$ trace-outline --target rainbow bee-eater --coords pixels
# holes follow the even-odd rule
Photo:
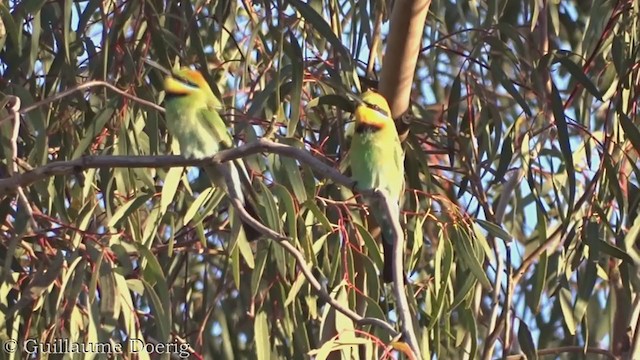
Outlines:
[[[363,94],[355,109],[355,129],[351,144],[350,157],[352,175],[356,182],[358,188],[378,189],[386,194],[392,206],[391,212],[398,220],[400,216],[400,209],[399,204],[404,186],[404,155],[395,124],[391,116],[389,105],[383,96],[370,90]],[[392,267],[394,234],[392,225],[383,210],[378,206],[371,204],[369,209],[380,226],[383,240],[384,264],[382,275],[385,282],[391,282],[393,277]]]
[[[202,74],[198,71],[187,68],[183,68],[164,78],[166,121],[166,125],[173,138],[178,141],[181,155],[187,158],[204,158],[214,156],[219,150],[229,148],[233,146],[232,138],[218,111],[222,109],[222,103],[213,92]],[[238,160],[227,163],[227,169],[231,176],[233,185],[241,202],[247,205],[246,209],[250,215],[256,217],[255,204],[246,204],[245,193],[252,194],[249,176],[243,162]],[[226,184],[218,172],[210,166],[204,166],[206,173],[215,184],[227,189]],[[249,226],[245,226],[245,233],[250,240],[257,238],[260,234]]]

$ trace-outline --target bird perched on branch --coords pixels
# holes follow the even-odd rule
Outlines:
[[[355,110],[355,129],[351,144],[350,156],[352,175],[359,188],[378,189],[386,194],[392,204],[391,214],[399,220],[400,214],[399,201],[403,192],[404,182],[404,155],[395,125],[387,102],[383,96],[373,91],[369,90],[362,95],[362,101],[357,104]],[[383,279],[386,283],[392,281],[392,268],[394,232],[393,227],[384,210],[378,205],[370,204],[370,210],[381,228],[384,256]]]
[[[166,120],[166,124],[170,133],[179,143],[181,155],[188,158],[204,158],[214,156],[219,150],[233,147],[232,139],[224,122],[218,112],[222,107],[222,103],[216,96],[201,73],[188,68],[183,68],[164,78]],[[256,217],[256,200],[251,186],[251,182],[243,162],[239,159],[226,163],[236,193],[250,215]],[[228,191],[227,185],[221,175],[211,166],[205,166],[204,169],[212,182]],[[254,240],[261,234],[249,226],[245,226],[245,232],[249,240]],[[245,193],[251,196],[250,203],[246,202]]]

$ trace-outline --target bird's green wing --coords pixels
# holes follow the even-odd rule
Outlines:
[[[228,170],[230,171],[231,176],[236,192],[243,203],[249,202],[247,211],[254,217],[258,216],[258,211],[259,205],[258,197],[253,188],[248,171],[242,159],[236,159],[232,161],[233,166],[229,166]],[[218,139],[221,149],[227,149],[233,146],[232,138],[224,122],[218,112],[212,109],[208,108],[202,110],[199,117],[202,127],[214,134],[216,139]]]
[[[211,109],[204,109],[202,112],[202,121],[205,125],[215,136],[218,139],[222,149],[227,149],[233,146],[232,138],[227,128],[225,123],[217,112]],[[249,179],[249,175],[243,161],[237,159],[233,161],[239,174],[239,177],[244,186],[250,186],[251,183]]]
[[[216,111],[206,108],[200,111],[199,117],[199,121],[202,126],[206,131],[210,131],[218,140],[222,144],[222,148],[230,148],[232,145],[231,137],[225,124],[220,115]]]

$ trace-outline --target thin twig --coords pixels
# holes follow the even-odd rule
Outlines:
[[[284,241],[289,241],[288,237],[284,236],[273,230],[265,226],[253,217],[246,211],[244,202],[242,201],[233,177],[229,168],[225,165],[230,164],[233,166],[231,161],[226,163],[222,163],[216,164],[216,169],[224,178],[227,185],[227,192],[232,204],[242,220],[247,224],[263,235],[279,242]]]
[[[8,166],[8,172],[10,176],[18,173],[18,166],[17,161],[18,155],[17,144],[21,122],[20,113],[21,101],[19,97],[15,96],[10,96],[9,101],[6,106],[10,115],[13,119],[12,124],[12,133],[10,138],[11,150],[11,166]],[[27,214],[29,224],[32,230],[36,231],[38,226],[34,218],[31,206],[22,188],[17,186],[16,190],[18,202]]]
[[[63,91],[23,108],[19,113],[21,114],[25,114],[39,107],[61,99],[75,92],[95,87],[103,86],[134,102],[147,106],[163,113],[165,112],[164,108],[153,102],[145,100],[130,94],[123,90],[107,82],[98,80],[93,80],[78,85],[70,89]],[[12,116],[8,116],[0,120],[1,125],[4,121],[12,120]]]

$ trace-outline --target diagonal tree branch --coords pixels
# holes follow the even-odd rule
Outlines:
[[[404,290],[405,279],[404,270],[404,257],[405,241],[403,231],[398,218],[391,209],[395,206],[383,191],[375,189],[372,196],[375,197],[386,213],[386,218],[392,219],[393,235],[394,239],[393,246],[393,289],[396,300],[397,310],[401,323],[402,335],[413,351],[415,358],[422,359],[418,342],[414,329],[412,316],[406,293]]]

